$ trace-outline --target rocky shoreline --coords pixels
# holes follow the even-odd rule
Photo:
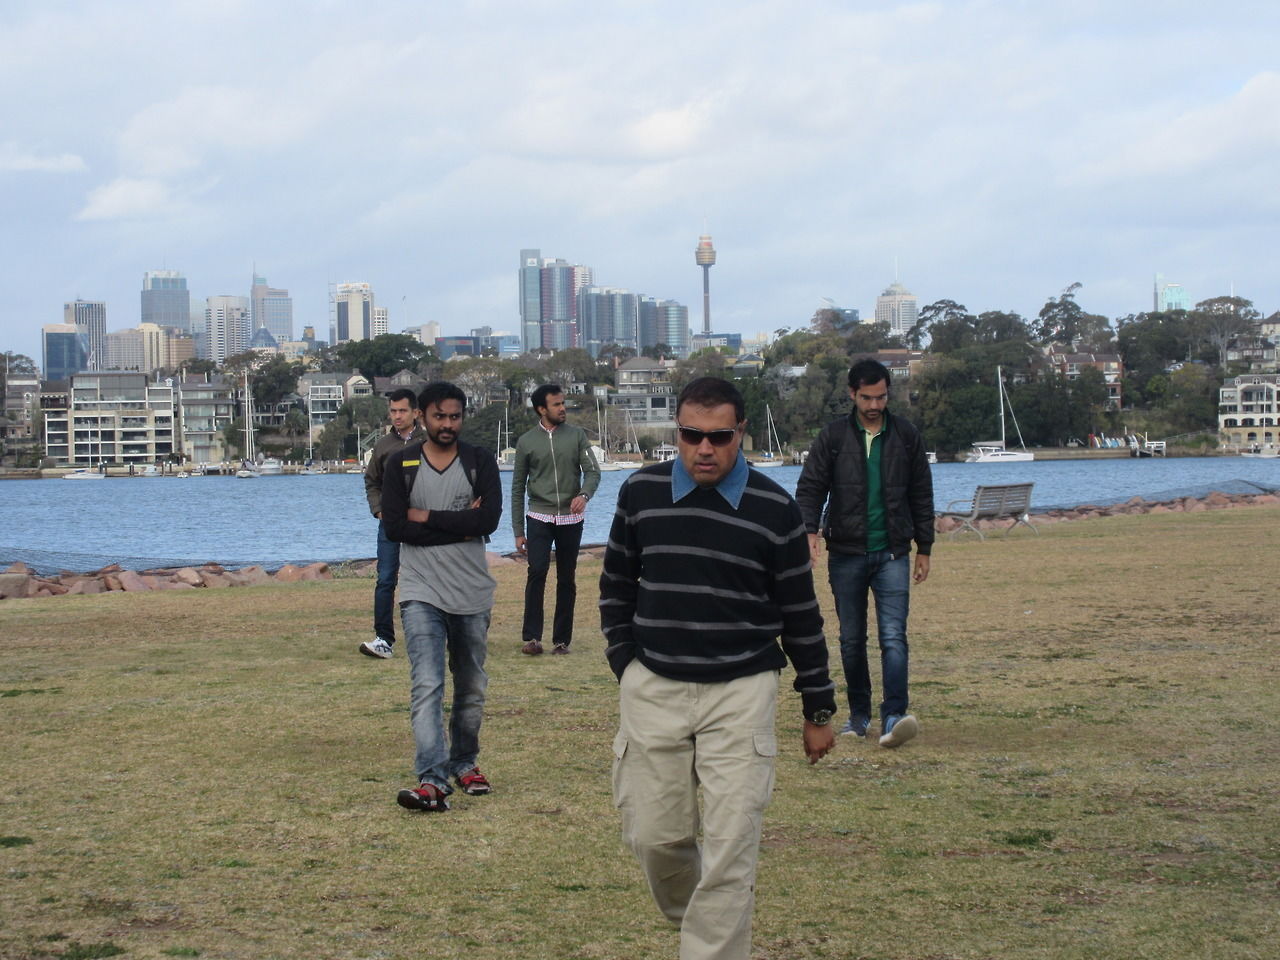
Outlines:
[[[114,564],[86,573],[63,571],[56,575],[40,575],[19,561],[0,573],[0,599],[14,599],[162,590],[213,589],[277,583],[316,582],[336,579],[328,563],[319,562],[302,566],[287,564],[272,572],[258,565],[233,570],[211,563],[195,567],[165,568],[131,571]],[[1280,496],[1273,494],[1226,494],[1214,491],[1201,498],[1187,497],[1155,502],[1136,497],[1122,503],[1104,506],[1088,504],[1069,509],[1056,509],[1030,515],[1029,520],[1035,527],[1104,517],[1170,513],[1190,513],[1250,506],[1280,504]],[[342,565],[353,576],[368,576],[376,573],[376,561],[369,559]],[[936,517],[935,529],[938,534],[951,534],[962,528],[962,521],[954,517]],[[983,531],[999,531],[1011,527],[1013,520],[980,520],[974,525]],[[490,566],[524,562],[520,554],[489,554]],[[582,556],[602,557],[605,545],[593,544],[582,547]]]

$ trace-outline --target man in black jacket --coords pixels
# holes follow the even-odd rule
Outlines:
[[[865,738],[871,715],[871,685],[866,651],[868,592],[874,593],[882,669],[881,746],[896,748],[918,734],[918,720],[908,712],[908,646],[906,629],[910,583],[923,584],[930,570],[934,511],[931,472],[921,435],[911,423],[887,412],[891,374],[882,364],[867,358],[852,365],[848,380],[853,413],[826,426],[812,444],[795,493],[805,522],[814,565],[821,555],[821,537],[828,541],[828,574],[839,617],[841,658],[847,684],[850,716],[841,732]],[[911,541],[915,540],[917,551],[913,568],[910,563]]]
[[[451,777],[466,795],[489,794],[491,786],[476,764],[487,681],[485,666],[487,636],[496,585],[488,570],[484,539],[499,525],[503,494],[494,457],[459,440],[466,402],[465,394],[452,383],[438,382],[425,386],[418,399],[428,438],[386,459],[382,498],[383,521],[388,537],[402,544],[400,580],[401,616],[411,673],[411,721],[416,747],[417,788],[401,790],[396,801],[408,810],[447,811]],[[453,700],[447,739],[442,715],[446,662],[453,681]]]

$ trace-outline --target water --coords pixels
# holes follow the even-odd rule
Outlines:
[[[333,474],[313,477],[271,476],[249,481],[220,476],[179,479],[108,478],[96,481],[0,480],[3,524],[0,528],[0,567],[18,559],[43,572],[92,570],[113,562],[130,569],[216,562],[230,567],[369,558],[375,554],[376,523],[368,513],[361,475]],[[944,509],[950,501],[969,497],[977,483],[1035,482],[1033,504],[1038,509],[1121,502],[1135,496],[1157,501],[1218,490],[1235,494],[1280,489],[1280,461],[1232,457],[1032,462],[1019,464],[941,464],[933,467],[936,509]],[[617,490],[630,471],[602,473],[600,489],[588,508],[583,543],[605,542]],[[507,553],[514,549],[508,516],[510,473],[504,479],[504,517],[488,549]],[[767,471],[771,478],[793,493],[800,468],[788,466]]]

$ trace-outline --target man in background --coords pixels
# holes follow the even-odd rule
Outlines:
[[[600,471],[584,429],[568,424],[564,393],[558,383],[540,385],[531,395],[531,404],[540,421],[517,440],[512,480],[511,518],[517,551],[527,556],[528,564],[522,631],[522,653],[536,655],[543,653],[544,594],[553,546],[556,558],[556,602],[552,631],[553,655],[570,653],[576,597],[576,569],[586,506],[599,485]]]
[[[908,712],[908,620],[910,583],[922,584],[930,572],[930,554],[934,539],[934,510],[931,471],[921,434],[910,422],[889,413],[890,372],[872,358],[857,361],[848,372],[848,390],[855,409],[846,417],[829,423],[813,442],[798,482],[796,497],[804,518],[814,566],[821,556],[821,537],[827,541],[829,578],[840,623],[840,647],[850,713],[842,733],[865,738],[871,717],[871,686],[867,656],[868,591],[874,593],[882,671],[880,746],[896,748],[916,736],[919,728],[916,717]],[[912,565],[911,546],[913,538],[918,552]]]
[[[485,670],[487,640],[496,584],[488,569],[485,540],[500,522],[502,494],[498,468],[491,454],[458,439],[465,414],[466,395],[452,383],[440,382],[427,385],[418,397],[427,439],[387,458],[382,501],[388,537],[402,544],[401,613],[411,672],[410,710],[418,787],[399,791],[397,802],[406,809],[433,812],[449,810],[450,779],[467,795],[485,795],[492,789],[476,764],[488,676]],[[453,697],[446,736],[443,707],[446,666],[453,683]]]
[[[377,579],[374,595],[374,635],[372,640],[360,643],[358,650],[367,657],[392,658],[395,641],[395,597],[398,578],[400,545],[387,537],[382,519],[382,486],[386,458],[394,452],[399,452],[412,443],[421,442],[426,436],[418,421],[418,402],[413,390],[397,389],[388,395],[389,431],[374,446],[364,473],[364,483],[368,505],[373,516],[378,519],[377,546]]]

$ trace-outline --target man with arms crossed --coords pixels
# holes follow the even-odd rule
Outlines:
[[[416,395],[410,389],[397,389],[388,395],[390,428],[374,447],[364,474],[364,484],[370,511],[378,520],[377,551],[377,578],[374,601],[374,638],[359,644],[359,651],[367,656],[378,658],[392,658],[395,641],[394,603],[398,577],[400,545],[387,537],[382,519],[381,494],[385,460],[391,453],[401,451],[411,444],[421,442],[426,436],[418,422],[418,404]]]
[[[842,733],[865,738],[871,715],[871,687],[866,648],[868,591],[874,593],[882,671],[880,746],[897,748],[918,733],[918,720],[908,712],[908,646],[906,630],[910,583],[922,584],[929,574],[934,532],[934,510],[931,472],[921,435],[911,423],[888,412],[890,373],[882,364],[866,358],[852,365],[847,379],[854,409],[849,416],[827,424],[812,444],[797,486],[797,498],[804,520],[815,566],[821,555],[820,533],[829,546],[828,573],[840,623],[841,660],[846,680],[850,715]],[[913,567],[910,558],[912,538],[918,548]]]
[[[576,598],[576,570],[586,504],[599,486],[600,472],[584,430],[568,424],[563,390],[558,384],[545,384],[535,389],[530,401],[540,421],[517,440],[512,480],[511,515],[516,549],[529,557],[522,631],[522,652],[533,656],[543,653],[544,595],[553,544],[556,552],[556,603],[552,632],[553,654],[569,654]],[[525,508],[526,488],[529,501],[527,519]]]
[[[774,783],[775,713],[779,672],[790,658],[804,713],[803,749],[812,764],[832,749],[835,700],[803,523],[795,502],[780,486],[748,467],[739,445],[745,424],[743,397],[731,382],[709,377],[692,381],[677,398],[679,459],[638,470],[621,488],[601,576],[601,617],[610,665],[620,682],[620,728],[614,743],[614,798],[622,813],[624,838],[638,858],[659,909],[680,928],[681,960],[746,960],[750,953],[755,871],[763,816]],[[698,809],[698,784],[703,790],[703,814]]]
[[[452,383],[438,382],[426,386],[418,398],[427,434],[425,441],[387,459],[383,491],[383,514],[388,536],[401,544],[401,614],[411,671],[410,717],[415,741],[418,788],[401,790],[396,801],[408,810],[447,811],[451,777],[465,794],[489,794],[491,787],[476,765],[487,680],[485,668],[487,636],[496,584],[489,573],[484,542],[501,518],[501,484],[493,456],[458,439],[465,413],[466,395]],[[442,716],[446,661],[453,680],[453,698],[447,740]]]

